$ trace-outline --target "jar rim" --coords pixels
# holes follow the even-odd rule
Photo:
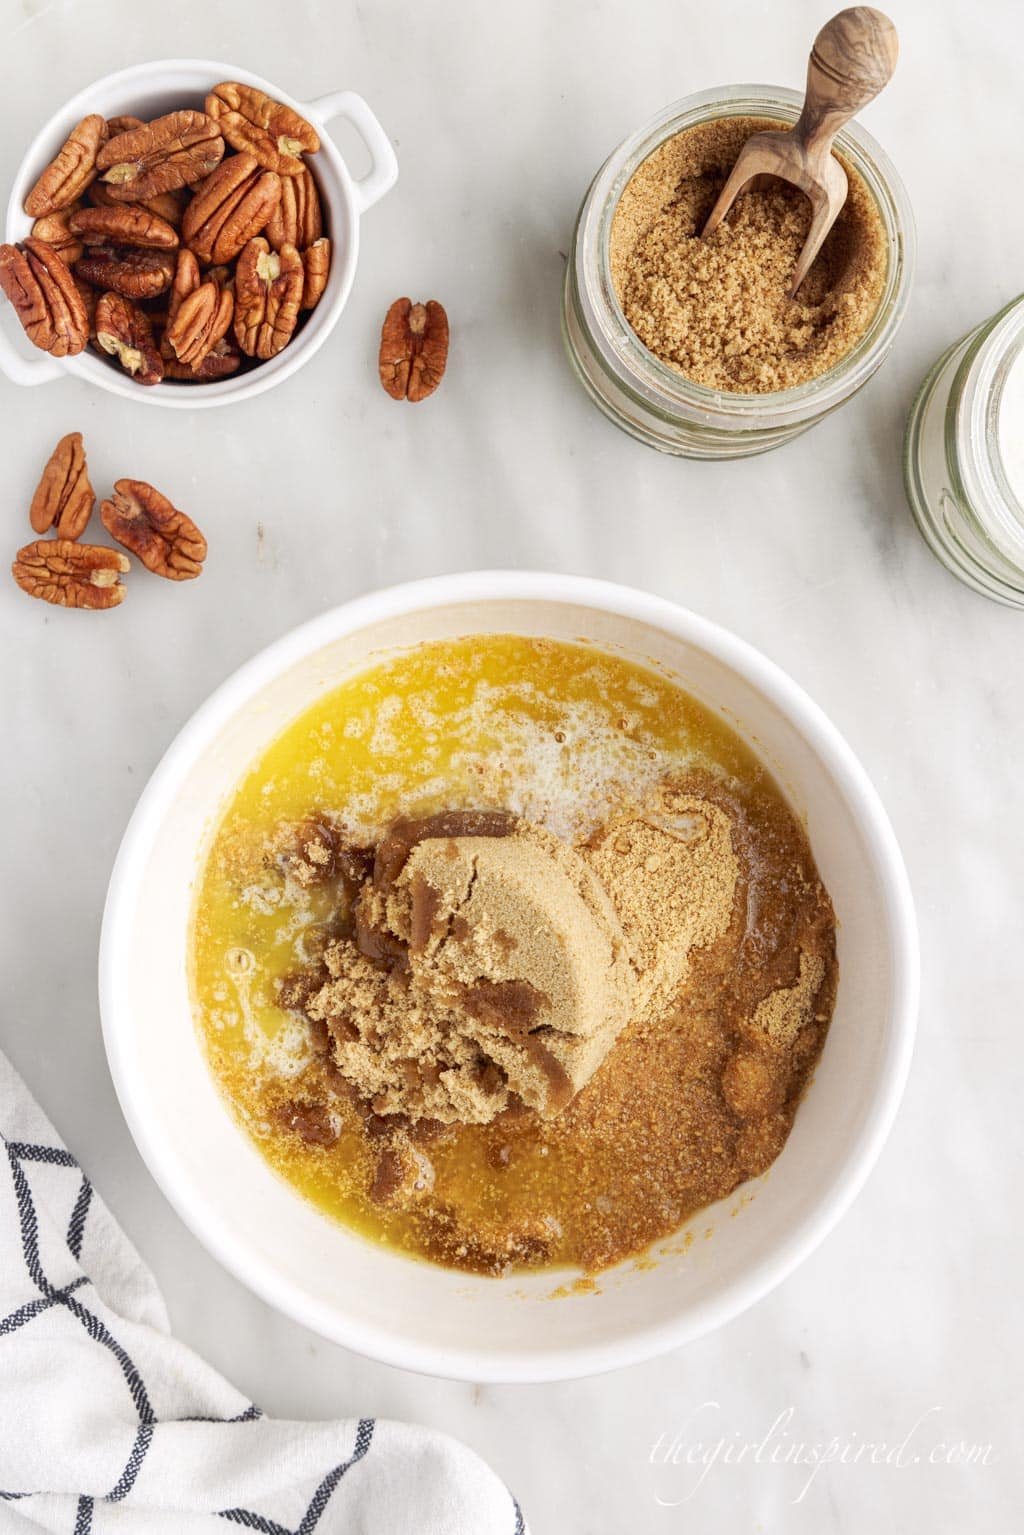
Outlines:
[[[748,84],[713,87],[671,103],[618,146],[597,173],[580,210],[573,258],[578,292],[587,296],[598,351],[619,384],[645,407],[670,419],[682,415],[713,427],[744,430],[817,419],[856,391],[875,370],[891,344],[906,309],[914,265],[915,239],[913,216],[903,183],[883,150],[861,126],[851,123],[837,135],[836,145],[862,176],[878,207],[887,234],[889,261],[884,288],[875,312],[862,337],[831,369],[790,389],[752,394],[720,390],[699,384],[663,362],[645,346],[626,319],[615,292],[610,269],[610,231],[622,191],[633,173],[659,146],[687,128],[722,117],[772,115],[794,122],[802,105],[802,94],[785,87]]]
[[[1003,460],[999,425],[1004,391],[1011,369],[1024,364],[1024,296],[1018,295],[987,323],[965,357],[951,391],[957,406],[947,419],[947,430],[956,433],[955,454],[964,493],[975,508],[984,507],[992,515],[985,517],[986,532],[1003,557],[1024,568],[1024,507],[1012,488]]]

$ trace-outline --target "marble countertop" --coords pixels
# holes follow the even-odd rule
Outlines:
[[[564,253],[585,184],[614,144],[670,100],[715,83],[750,79],[799,84],[808,43],[829,7],[792,0],[773,6],[523,0],[513,8],[387,0],[141,4],[136,0],[0,0],[0,186],[8,186],[30,133],[75,90],[128,61],[191,53],[236,60],[305,99],[344,86],[364,94],[397,144],[401,181],[364,222],[361,264],[348,310],[332,340],[290,385],[234,410],[202,414],[151,411],[66,381],[29,391],[0,381],[0,440],[9,549],[18,547],[38,470],[60,433],[82,429],[97,483],[130,473],[173,491],[208,533],[212,552],[202,581],[184,587],[136,577],[122,610],[106,617],[59,613],[1,585],[4,885],[2,1042],[157,1273],[178,1332],[272,1413],[314,1417],[368,1412],[417,1419],[464,1437],[508,1479],[540,1535],[785,1530],[830,1535],[865,1527],[881,1505],[894,1527],[1004,1535],[1016,1522],[1021,1384],[1019,1171],[1024,1145],[1020,1011],[1024,922],[1024,617],[971,594],[936,564],[913,528],[900,481],[901,428],[916,388],[941,349],[1024,287],[1024,201],[1008,193],[1021,179],[1019,71],[1024,19],[1010,0],[902,0],[892,8],[903,41],[896,81],[863,117],[905,176],[921,236],[917,288],[894,353],[866,391],[808,435],[767,457],[717,466],[664,458],[619,434],[584,399],[561,352],[558,312]],[[744,1317],[684,1350],[611,1376],[560,1386],[486,1389],[414,1377],[349,1355],[271,1312],[217,1266],[172,1213],[139,1160],[114,1099],[99,1035],[94,961],[107,874],[137,794],[175,732],[215,685],[257,649],[318,611],[382,583],[477,566],[531,567],[608,577],[656,591],[734,629],[780,663],[825,707],[865,762],[888,806],[909,865],[922,927],[924,986],[919,1042],[904,1106],[876,1171],[843,1224],[793,1277]],[[447,303],[454,332],[450,374],[435,400],[417,409],[392,404],[375,382],[376,341],[384,308],[402,292]],[[771,1446],[831,1441],[890,1447],[807,1474]],[[724,1446],[767,1439],[764,1454],[726,1465]]]

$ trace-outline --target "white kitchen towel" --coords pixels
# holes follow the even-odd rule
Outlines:
[[[434,1431],[370,1418],[316,1424],[269,1419],[169,1332],[167,1312],[156,1282],[18,1076],[0,1051],[0,1532],[54,1531],[64,1535],[189,1535],[234,1528],[279,1535],[524,1535],[524,1518],[508,1490],[479,1457],[456,1441]]]

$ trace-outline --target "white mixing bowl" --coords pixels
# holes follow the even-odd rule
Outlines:
[[[332,265],[325,294],[287,347],[274,358],[217,382],[196,384],[167,381],[147,388],[130,379],[117,364],[88,348],[73,358],[55,359],[31,346],[10,314],[0,315],[0,370],[14,383],[26,385],[48,382],[70,374],[131,400],[166,407],[190,410],[237,402],[261,393],[294,374],[320,347],[337,324],[350,292],[358,257],[360,216],[394,186],[399,170],[390,141],[366,102],[352,91],[336,92],[309,102],[297,101],[274,84],[237,66],[202,60],[165,60],[140,64],[104,77],[78,94],[47,122],[30,145],[15,178],[7,210],[5,241],[15,243],[29,235],[33,221],[23,209],[24,197],[77,122],[90,112],[111,116],[130,114],[148,120],[179,108],[201,108],[212,86],[229,79],[252,85],[292,107],[317,128],[322,148],[310,161],[324,206],[325,230],[332,240]],[[371,165],[362,179],[354,179],[326,128],[334,119],[346,119],[363,140]]]
[[[524,573],[468,573],[377,592],[323,615],[276,642],[227,681],[182,730],[150,781],[129,824],[111,879],[101,941],[99,989],[109,1064],[126,1118],[150,1171],[185,1222],[217,1258],[264,1299],[331,1340],[394,1365],[476,1381],[539,1381],[587,1374],[644,1358],[716,1327],[759,1299],[806,1257],[850,1205],[879,1152],[900,1100],[911,1052],[919,988],[915,915],[901,855],[881,803],[852,752],[819,708],[780,670],[745,643],[687,611],[638,591],[590,580]],[[714,1228],[711,1240],[663,1243],[651,1268],[626,1264],[600,1277],[598,1291],[551,1298],[558,1276],[476,1277],[433,1267],[377,1246],[323,1216],[274,1173],[235,1122],[210,1075],[192,1018],[186,972],[190,904],[201,857],[225,801],[252,760],[314,699],[389,650],[431,640],[486,631],[587,640],[666,667],[682,686],[737,728],[765,761],[802,817],[839,919],[840,982],[836,1012],[822,1058],[782,1155],[767,1176],[697,1218],[696,1229]]]

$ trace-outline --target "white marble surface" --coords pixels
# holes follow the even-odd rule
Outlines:
[[[0,441],[8,547],[14,552],[39,467],[60,432],[83,429],[97,483],[132,473],[173,491],[207,530],[212,554],[201,582],[181,588],[135,574],[126,605],[113,616],[64,615],[0,585],[4,904],[0,1038],[158,1273],[178,1331],[274,1414],[377,1413],[420,1419],[465,1437],[508,1478],[540,1535],[780,1530],[839,1535],[888,1510],[887,1526],[1004,1535],[1014,1526],[1022,1400],[1019,1194],[1024,822],[1023,617],[970,594],[933,562],[909,520],[899,472],[902,423],[920,378],[945,344],[1024,287],[1019,75],[1024,19],[1012,1],[908,0],[893,7],[904,50],[893,86],[864,116],[903,172],[920,224],[920,273],[896,352],[866,392],[806,437],[763,459],[713,466],[666,459],[622,436],[596,414],[572,381],[558,335],[559,284],[574,213],[589,176],[615,143],[670,99],[715,83],[755,78],[796,85],[825,3],[681,5],[664,0],[521,0],[513,7],[336,0],[144,3],[140,0],[0,0],[0,183],[5,191],[30,132],[71,93],[114,66],[183,52],[237,60],[303,97],[351,86],[366,95],[397,144],[401,182],[365,222],[362,260],[349,310],[329,346],[286,388],[229,412],[179,415],[132,406],[68,381],[29,392],[0,381]],[[924,993],[919,1043],[906,1101],[880,1164],[850,1216],[797,1275],[746,1316],[684,1351],[606,1378],[546,1388],[483,1389],[417,1378],[349,1356],[270,1312],[217,1267],[173,1215],[139,1161],[114,1099],[100,1043],[94,969],[103,891],[119,837],[142,785],[172,736],[210,689],[256,649],[319,610],[381,583],[484,564],[582,572],[646,586],[732,627],[783,665],[826,707],[875,776],[906,852],[923,928]],[[418,409],[393,405],[375,383],[376,330],[387,302],[404,292],[446,301],[455,330],[450,374],[436,400]],[[898,1443],[921,1421],[898,1465],[831,1464],[812,1481],[790,1464],[714,1465],[707,1474],[650,1460],[657,1439],[757,1441],[790,1409],[789,1440]],[[984,1465],[931,1464],[931,1451],[958,1441],[989,1448]]]

